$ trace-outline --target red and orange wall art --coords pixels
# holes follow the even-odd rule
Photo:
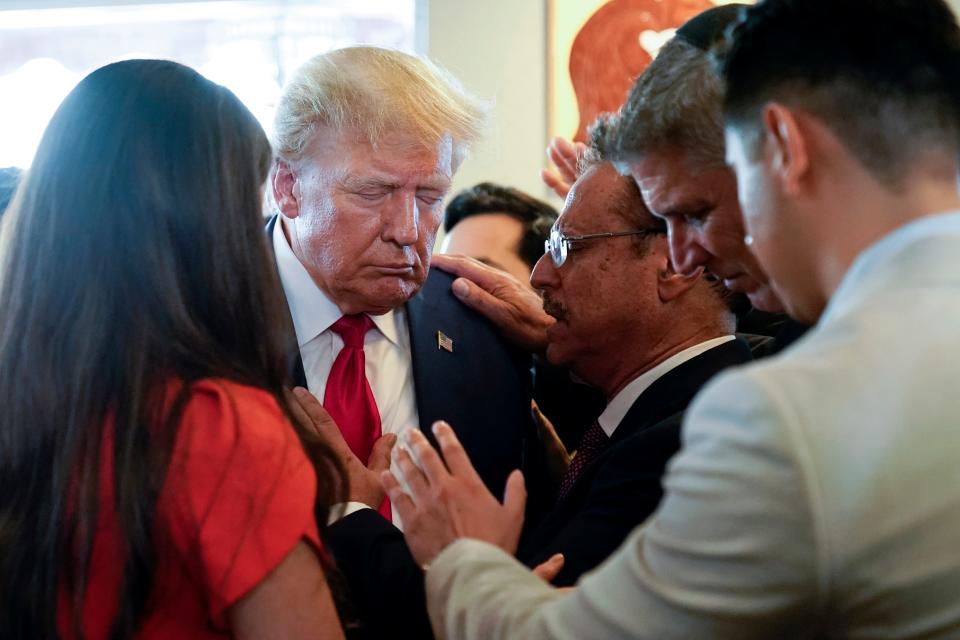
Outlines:
[[[618,110],[634,80],[651,62],[660,48],[686,20],[711,7],[729,2],[724,0],[548,0],[549,64],[548,76],[550,113],[548,119],[551,134],[585,141],[587,128],[600,113]]]

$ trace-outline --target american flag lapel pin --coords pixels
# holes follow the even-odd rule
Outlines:
[[[446,350],[451,353],[453,352],[453,339],[446,335],[441,331],[437,331],[437,335],[438,349]]]

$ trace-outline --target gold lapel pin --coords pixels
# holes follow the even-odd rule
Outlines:
[[[445,350],[451,353],[453,352],[453,340],[442,332],[438,330],[437,334],[438,348],[439,349]]]

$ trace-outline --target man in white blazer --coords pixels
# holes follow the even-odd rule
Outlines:
[[[960,30],[943,0],[764,0],[746,13],[721,61],[726,86],[727,161],[735,168],[749,243],[792,317],[817,324],[804,338],[779,355],[719,377],[695,401],[685,421],[683,449],[669,466],[661,508],[603,565],[580,581],[573,594],[552,589],[497,547],[508,536],[506,507],[491,508],[483,521],[471,522],[444,500],[452,486],[475,484],[452,430],[437,428],[446,467],[418,433],[400,439],[420,463],[400,454],[407,495],[389,474],[383,478],[412,534],[446,520],[452,542],[435,557],[425,558],[430,615],[439,638],[886,638],[960,638],[960,212],[957,179]],[[505,501],[515,513],[523,488],[514,480]]]

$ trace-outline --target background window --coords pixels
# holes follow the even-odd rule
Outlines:
[[[237,0],[231,1],[154,3],[126,5],[0,10],[0,166],[29,166],[42,132],[59,103],[80,79],[94,69],[109,62],[132,58],[160,58],[180,61],[235,92],[270,134],[276,100],[286,79],[303,61],[319,53],[351,44],[372,44],[415,52],[416,0]]]

